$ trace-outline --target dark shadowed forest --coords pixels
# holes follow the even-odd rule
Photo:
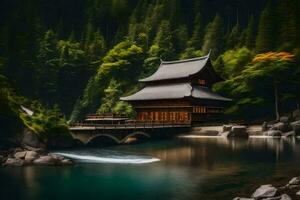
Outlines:
[[[79,120],[89,113],[102,113],[111,112],[131,116],[135,114],[127,103],[119,101],[119,97],[133,93],[142,87],[138,79],[149,75],[155,71],[161,60],[171,60],[191,58],[205,55],[211,50],[211,58],[216,71],[225,81],[214,85],[214,90],[234,100],[225,112],[228,118],[252,121],[260,119],[272,119],[299,107],[300,97],[300,20],[300,1],[293,0],[164,0],[27,0],[1,0],[0,5],[0,125],[4,135],[16,130],[24,124],[28,125],[38,132],[59,134],[66,132],[67,127],[66,122]],[[36,114],[31,117],[25,116],[18,110],[21,105],[34,110]]]

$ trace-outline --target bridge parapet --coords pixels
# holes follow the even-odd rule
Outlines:
[[[112,140],[116,144],[122,144],[127,142],[130,138],[143,136],[145,138],[157,138],[168,137],[174,135],[178,132],[182,132],[186,131],[190,129],[190,124],[179,124],[171,123],[173,124],[161,123],[146,123],[138,124],[140,123],[128,124],[92,124],[78,123],[73,125],[70,129],[74,139],[80,140],[83,144],[87,145],[96,139],[101,137]]]

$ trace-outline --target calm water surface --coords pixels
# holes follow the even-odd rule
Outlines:
[[[180,138],[169,141],[154,142],[136,145],[119,146],[102,149],[91,149],[62,152],[74,157],[78,162],[75,166],[67,167],[0,167],[0,199],[22,199],[26,200],[67,199],[77,200],[82,199],[100,199],[109,200],[120,199],[125,200],[129,199],[134,200],[174,200],[206,200],[231,199],[236,196],[243,195],[250,195],[259,184],[273,183],[282,184],[287,182],[289,178],[295,175],[300,175],[300,139],[279,139],[251,138],[247,140],[228,140],[220,138]]]

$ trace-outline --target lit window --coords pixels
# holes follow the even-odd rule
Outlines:
[[[202,79],[199,79],[198,82],[200,85],[206,85],[206,81]]]

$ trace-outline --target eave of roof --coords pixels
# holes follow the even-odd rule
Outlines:
[[[127,101],[136,101],[153,100],[174,99],[181,99],[186,97],[190,97],[198,99],[216,100],[219,101],[231,101],[231,99],[226,98],[221,96],[221,95],[215,93],[208,88],[206,87],[197,86],[193,86],[192,87],[190,83],[175,83],[177,84],[155,85],[147,86],[141,90],[131,96],[119,98],[122,100]]]
[[[149,77],[142,79],[138,80],[141,82],[150,82],[164,80],[176,79],[187,78],[191,76],[200,72],[207,64],[210,58],[210,52],[208,55],[201,57],[189,59],[173,61],[161,61],[161,63],[157,71]]]

